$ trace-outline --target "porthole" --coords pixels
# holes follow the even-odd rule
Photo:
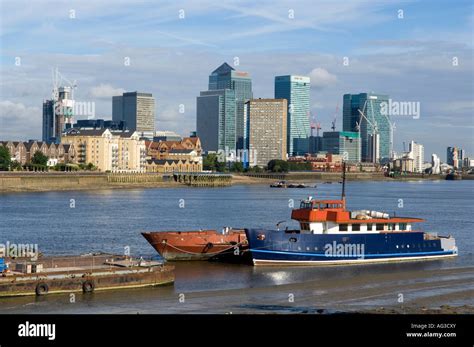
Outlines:
[[[410,248],[410,245],[407,245],[407,248]]]
[[[397,250],[399,247],[399,245],[396,245]]]

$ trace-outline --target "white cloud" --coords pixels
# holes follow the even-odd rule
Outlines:
[[[32,138],[37,138],[39,133],[41,135],[42,121],[42,110],[38,107],[28,107],[21,103],[15,103],[9,100],[0,101],[0,139],[5,140],[17,140],[21,139],[26,140]]]
[[[112,85],[108,84],[100,84],[100,85],[92,87],[90,90],[90,94],[92,97],[99,98],[110,98],[113,96],[122,95],[125,91],[125,90],[121,88],[114,88]]]
[[[322,68],[315,68],[310,72],[309,76],[311,80],[311,86],[317,88],[324,88],[337,82],[337,77],[326,70]]]

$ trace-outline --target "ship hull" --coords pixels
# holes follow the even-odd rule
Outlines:
[[[147,232],[142,234],[145,238],[162,257],[169,261],[201,261],[213,259],[226,260],[234,260],[242,258],[247,249],[246,235],[243,230],[232,230],[225,234],[217,232],[216,230],[207,230],[205,231],[161,232]]]
[[[453,238],[442,237],[429,239],[424,232],[394,232],[367,234],[357,234],[349,233],[341,235],[335,234],[313,234],[289,233],[282,231],[254,229],[246,229],[253,265],[277,265],[306,266],[351,265],[390,262],[433,260],[457,256],[457,249]]]

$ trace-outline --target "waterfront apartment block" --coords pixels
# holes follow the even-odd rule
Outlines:
[[[423,166],[424,162],[424,146],[415,142],[416,141],[411,141],[409,145],[410,156],[414,161],[413,163],[414,167],[414,172],[422,173],[424,170]]]
[[[267,166],[268,162],[274,159],[286,160],[287,154],[287,113],[288,107],[286,99],[252,99],[246,103],[244,115],[247,125],[246,127],[248,135],[246,139],[247,143],[245,147],[249,149],[249,162],[250,166],[258,166],[262,167]]]
[[[197,136],[201,139],[202,145],[204,151],[236,151],[236,114],[235,91],[231,89],[220,89],[222,90],[202,91],[197,99],[196,128],[197,132]]]
[[[174,171],[185,172],[202,172],[202,149],[200,139],[196,137],[186,137],[179,141],[147,141],[145,142],[147,153],[147,161],[146,168],[147,172],[170,172]]]
[[[76,163],[88,164],[91,163],[97,167],[99,171],[110,172],[146,172],[146,152],[145,141],[141,140],[137,131],[112,131],[109,129],[85,130],[75,129],[71,129],[62,136],[62,144],[72,144],[76,150]]]
[[[132,132],[136,131],[140,137],[151,139],[153,139],[155,128],[155,100],[151,93],[143,93],[134,91],[125,93],[121,96],[114,96],[112,99],[112,115],[113,121],[119,122],[124,121],[127,126]]]
[[[235,91],[235,100],[236,140],[236,149],[244,149],[245,127],[244,112],[245,102],[253,98],[252,89],[252,81],[249,72],[237,71],[228,64],[224,63],[213,71],[209,77],[208,91],[229,89]]]
[[[335,131],[333,132],[324,132],[322,140],[322,151],[332,154],[340,155],[345,161],[350,162],[360,162],[360,138],[358,132],[344,132]]]
[[[275,99],[286,99],[288,103],[287,122],[287,146],[289,155],[303,155],[309,151],[310,121],[310,78],[305,76],[288,75],[284,76],[275,76]]]
[[[22,165],[29,164],[32,158],[38,150],[48,157],[50,163],[70,163],[75,161],[75,150],[73,145],[50,143],[32,140],[27,142],[7,141],[0,141],[0,146],[5,146],[9,151],[12,161],[16,161]]]
[[[389,161],[390,157],[390,130],[389,115],[382,114],[381,109],[381,104],[385,102],[389,103],[389,96],[385,95],[370,93],[362,93],[358,94],[345,94],[343,97],[343,131],[348,132],[359,132],[361,141],[361,161],[376,163]],[[366,118],[361,116],[359,110],[363,112]]]

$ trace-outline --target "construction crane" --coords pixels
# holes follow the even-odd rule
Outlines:
[[[333,121],[330,123],[332,124],[331,128],[333,132],[335,131],[336,127],[337,114],[339,110],[339,106],[337,104],[336,109],[336,111],[334,115]]]
[[[362,144],[361,133],[361,126],[363,118],[371,126],[372,132],[371,137],[372,135],[372,140],[370,145],[371,149],[372,159],[374,163],[378,161],[377,146],[378,148],[378,127],[377,123],[373,114],[373,108],[372,103],[370,98],[371,107],[372,121],[368,119],[364,112],[366,111],[368,99],[364,102],[363,110],[357,109],[360,115],[359,122],[356,122],[356,129],[359,134],[360,143],[359,150],[359,156],[362,160],[360,150]]]
[[[70,99],[74,101],[74,91],[77,87],[76,79],[72,82],[70,81],[66,78],[60,73],[58,68],[57,67],[52,69],[53,92],[53,100],[58,101],[59,97],[59,88],[67,86],[71,89],[71,94]]]

